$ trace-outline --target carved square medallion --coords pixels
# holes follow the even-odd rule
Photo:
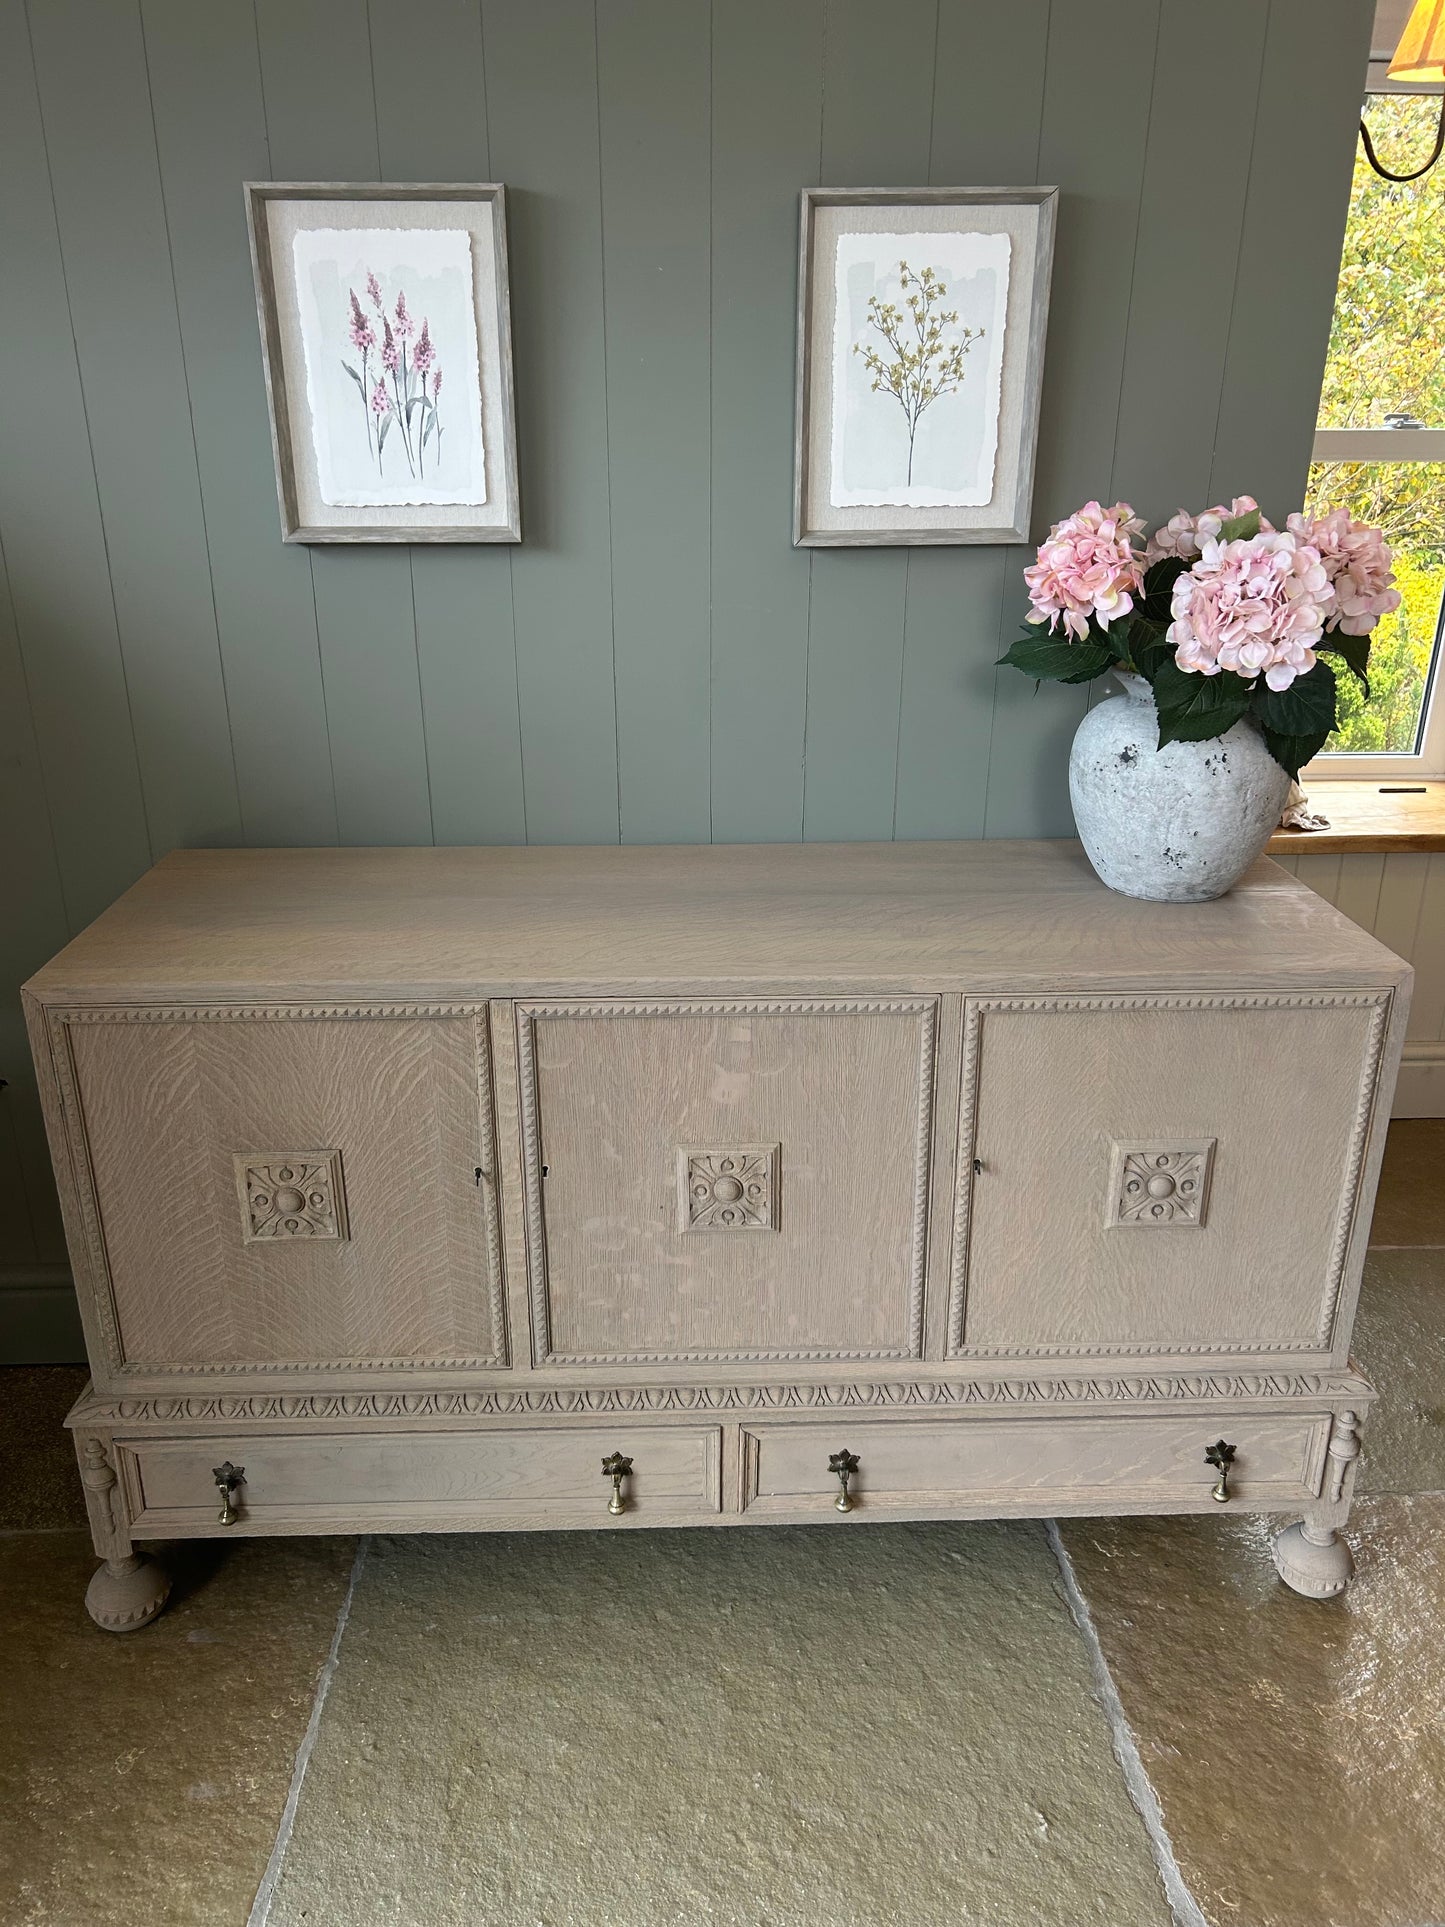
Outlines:
[[[237,1155],[234,1161],[242,1215],[243,1238],[246,1243],[287,1239],[344,1239],[348,1238],[340,1152],[323,1150],[294,1153],[250,1153]]]
[[[1114,1141],[1105,1215],[1106,1226],[1199,1227],[1204,1225],[1216,1139],[1200,1140],[1156,1140],[1142,1145]]]
[[[677,1178],[679,1201],[679,1227],[683,1232],[706,1230],[728,1231],[777,1229],[779,1221],[780,1144],[761,1146],[733,1146],[720,1149],[680,1148],[677,1153]]]

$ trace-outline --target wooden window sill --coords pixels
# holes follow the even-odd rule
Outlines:
[[[1285,829],[1275,832],[1266,847],[1270,855],[1418,852],[1445,851],[1445,780],[1417,784],[1407,777],[1313,783],[1305,786],[1310,807],[1329,819],[1328,830],[1309,832]]]

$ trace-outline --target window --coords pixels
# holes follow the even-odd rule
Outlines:
[[[1346,506],[1355,517],[1380,525],[1393,552],[1401,606],[1380,621],[1372,637],[1369,704],[1349,675],[1340,680],[1340,725],[1307,774],[1313,777],[1404,775],[1445,778],[1445,674],[1440,661],[1445,640],[1445,160],[1414,183],[1392,184],[1373,172],[1360,148],[1357,157],[1308,489],[1309,509]],[[1439,110],[1438,96],[1395,93],[1369,96],[1365,110],[1383,164],[1401,167],[1430,147]]]

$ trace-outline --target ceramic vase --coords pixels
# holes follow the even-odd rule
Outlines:
[[[1070,760],[1070,793],[1078,832],[1093,868],[1107,886],[1129,896],[1167,902],[1201,902],[1223,896],[1251,866],[1278,824],[1290,784],[1288,773],[1272,758],[1257,727],[1246,718],[1220,737],[1201,742],[1173,742],[1160,749],[1152,690],[1144,678],[1118,671],[1113,674],[1122,691],[1093,706],[1074,736]]]

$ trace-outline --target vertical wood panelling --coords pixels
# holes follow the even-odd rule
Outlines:
[[[512,554],[506,546],[420,546],[411,550],[412,586],[433,833],[439,843],[518,843],[526,841],[512,597]],[[491,180],[482,17],[476,0],[370,0],[369,15],[381,174],[387,179],[467,182]]]
[[[1072,511],[1090,497],[1106,498],[1112,477],[1159,16],[1158,0],[1121,0],[1110,11],[1107,34],[1089,7],[1056,5],[1051,9],[1038,179],[1061,187],[1034,509],[1036,531]],[[986,827],[989,836],[1044,836],[1065,834],[1071,822],[1067,788],[1068,745],[1088,703],[1080,692],[1049,684],[1039,689],[1009,667],[996,672]],[[1030,556],[1021,548],[1005,583],[1003,645],[1015,636],[1027,605],[1019,572]]]
[[[328,742],[340,840],[348,843],[412,844],[433,840],[409,551],[403,547],[331,548],[323,545],[312,550],[312,570],[324,684]],[[258,0],[257,15],[272,172],[276,178],[376,180],[381,171],[367,14],[351,0]]]
[[[1302,502],[1328,337],[1350,183],[1373,8],[1359,0],[1270,0],[1242,240],[1234,276],[1234,294],[1209,496],[1212,502],[1249,491],[1277,521]],[[1281,187],[1308,178],[1310,192],[1291,195],[1287,231],[1281,227]]]
[[[80,369],[148,820],[157,846],[240,842],[241,823],[182,345],[150,105],[139,7],[94,8],[87,0],[37,0],[30,10],[36,67],[76,352]]]
[[[1026,558],[1021,547],[918,548],[908,554],[905,631],[894,833],[898,838],[979,837],[984,829],[994,686],[1002,597]],[[929,181],[934,185],[1031,184],[1035,178],[1041,126],[1049,0],[1016,0],[1008,7],[980,9],[970,0],[940,0]]]
[[[1342,857],[1339,884],[1334,897],[1335,906],[1366,930],[1372,928],[1378,908],[1384,875],[1385,858],[1382,854],[1364,853]]]
[[[792,839],[802,834],[809,553],[790,547],[798,191],[819,181],[823,28],[822,0],[729,0],[713,9],[712,580],[712,809],[714,838],[721,842]]]
[[[25,665],[35,731],[47,785],[57,853],[71,929],[88,922],[147,866],[151,856],[92,455],[76,361],[23,0],[4,0],[0,8],[0,216],[10,268],[0,276],[0,329],[13,365],[26,369],[26,379],[0,381],[0,513],[19,648]]]
[[[492,165],[497,176],[513,187],[512,274],[524,542],[513,558],[513,584],[528,835],[538,841],[608,842],[619,838],[607,438],[608,434],[595,17],[591,0],[556,0],[542,8],[483,0]]]
[[[709,689],[711,233],[710,6],[665,0],[607,0],[598,12],[609,459],[621,829],[623,841],[708,841],[711,833]]]
[[[1431,856],[1425,853],[1395,852],[1384,857],[1384,872],[1374,918],[1370,927],[1381,943],[1407,958],[1415,958],[1422,973],[1433,967],[1445,969],[1445,954],[1437,960],[1427,959],[1417,948],[1417,934],[1420,923]],[[1420,1036],[1418,1018],[1412,1004],[1409,1036]]]
[[[60,1260],[64,1254],[56,1201],[48,1177],[44,1132],[16,987],[69,937],[64,900],[3,555],[0,551],[0,792],[0,1072],[7,1086],[0,1094],[0,1264]]]
[[[1220,270],[1238,256],[1256,117],[1256,98],[1236,77],[1259,69],[1269,11],[1256,0],[1214,0],[1208,33],[1201,33],[1195,0],[1166,0],[1162,10],[1131,289],[1122,391],[1109,499],[1122,496],[1152,523],[1184,506],[1199,509],[1215,499],[1208,494],[1233,289],[1233,276]],[[1180,183],[1206,183],[1209,190],[1190,197],[1187,246],[1181,246]],[[1160,433],[1161,408],[1167,411],[1168,433]]]
[[[147,64],[190,399],[244,838],[255,845],[315,845],[337,841],[337,830],[309,551],[280,544],[270,440],[261,394],[261,361],[240,183],[270,174],[255,18],[248,7],[196,7],[187,0],[142,0]]]
[[[809,839],[838,840],[889,837],[894,817],[906,585],[911,557],[905,549],[823,549],[812,551],[808,649],[804,833]],[[884,9],[873,0],[827,0],[821,174],[825,185],[917,185],[927,180],[934,95],[934,50],[938,27],[938,0],[896,0]]]
[[[1418,973],[1412,1002],[1410,1031],[1412,1036],[1427,1039],[1445,1039],[1445,853],[1431,853],[1414,952]]]

